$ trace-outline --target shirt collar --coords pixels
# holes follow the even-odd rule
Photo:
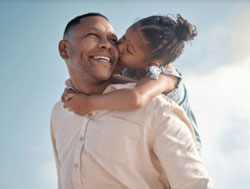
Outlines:
[[[111,84],[104,90],[103,94],[111,92],[119,89],[126,88],[134,88],[136,84],[137,83],[129,83],[125,84]]]

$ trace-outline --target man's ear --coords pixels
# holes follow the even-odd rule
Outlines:
[[[69,58],[68,46],[68,42],[65,40],[61,40],[59,43],[59,51],[60,55],[64,60],[68,60]]]

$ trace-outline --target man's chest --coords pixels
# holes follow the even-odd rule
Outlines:
[[[106,160],[119,163],[127,163],[132,156],[137,156],[137,152],[140,148],[146,144],[146,138],[147,132],[146,127],[132,121],[127,121],[126,116],[110,115],[104,115],[90,118],[77,116],[73,119],[69,117],[61,121],[57,127],[56,137],[58,142],[57,147],[59,154],[59,158],[63,160],[67,156],[69,157],[65,159],[73,158],[78,151],[81,154],[91,154],[95,159]]]

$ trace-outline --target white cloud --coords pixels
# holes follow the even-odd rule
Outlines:
[[[250,81],[250,56],[245,58],[243,60],[234,64],[224,65],[207,74],[200,75],[191,71],[185,75],[185,82],[189,91],[191,104],[198,121],[199,126],[203,141],[203,159],[206,164],[210,174],[215,182],[218,188],[247,188],[247,182],[249,182],[248,187],[250,184],[250,165],[249,161],[250,155],[250,149],[248,146],[248,141],[250,137],[250,89],[249,85]]]
[[[220,19],[214,20],[207,24],[201,23],[197,26],[198,32],[198,36],[192,41],[192,45],[186,45],[183,55],[176,60],[178,67],[178,61],[185,69],[189,70],[191,67],[197,71],[204,73],[209,72],[219,66],[225,66],[229,64],[235,64],[242,63],[243,59],[247,58],[250,53],[250,25],[245,22],[250,19],[249,8],[246,11],[243,6],[240,13],[236,11],[235,14],[228,15],[227,19]]]

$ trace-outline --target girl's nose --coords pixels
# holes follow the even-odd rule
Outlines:
[[[123,52],[123,48],[124,50],[123,46],[124,46],[120,40],[118,42],[118,48],[121,55]]]

